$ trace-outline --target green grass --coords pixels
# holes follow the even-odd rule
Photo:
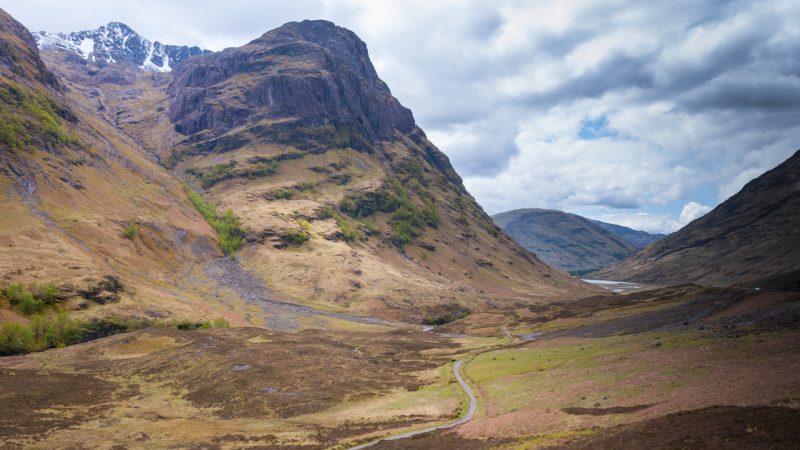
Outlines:
[[[244,234],[239,225],[239,222],[232,210],[228,209],[221,215],[217,212],[216,207],[212,202],[205,199],[199,194],[187,186],[183,186],[190,201],[206,220],[218,233],[218,244],[223,252],[227,255],[231,256],[244,245]]]
[[[48,147],[55,147],[80,143],[77,139],[64,125],[64,117],[75,120],[71,112],[58,104],[50,95],[37,89],[24,86],[9,79],[3,79],[0,83],[0,147],[11,150],[32,149],[42,144]]]

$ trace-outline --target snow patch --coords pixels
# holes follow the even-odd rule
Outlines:
[[[90,54],[94,52],[95,43],[93,39],[89,38],[84,38],[77,47],[80,53],[83,58],[88,60]]]

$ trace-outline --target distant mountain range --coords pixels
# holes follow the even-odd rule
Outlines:
[[[494,222],[526,248],[551,265],[574,274],[580,274],[595,270],[617,263],[646,245],[663,237],[663,235],[651,234],[621,226],[589,219],[573,214],[555,210],[539,209],[519,209],[494,215]]]
[[[112,22],[93,30],[88,30],[66,33],[52,33],[41,31],[33,34],[40,48],[58,48],[71,51],[88,61],[96,62],[115,63],[128,62],[144,70],[158,72],[168,72],[191,56],[210,52],[195,46],[166,45],[157,41],[153,42],[141,36],[127,25],[117,22]]]
[[[726,284],[751,281],[778,276],[800,270],[800,183],[800,150],[786,161],[744,186],[742,190],[705,215],[662,240],[644,249],[617,265],[602,271],[596,276],[616,280],[662,283],[682,283],[688,281],[712,284]]]

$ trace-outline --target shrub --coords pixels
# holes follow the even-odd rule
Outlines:
[[[297,191],[291,188],[286,189],[280,188],[269,192],[266,196],[268,200],[289,200],[293,198]]]
[[[337,224],[341,231],[346,242],[352,242],[359,238],[359,234],[358,230],[343,217],[337,214],[336,219]]]
[[[124,228],[122,232],[123,237],[127,239],[132,240],[139,234],[139,226],[135,219],[130,219],[128,223]]]
[[[226,210],[224,214],[219,215],[214,204],[206,200],[200,195],[185,185],[184,188],[190,201],[206,220],[218,233],[218,244],[223,252],[227,255],[231,256],[244,245],[244,234],[239,225],[238,219],[230,209]]]
[[[283,236],[283,240],[287,243],[293,245],[300,246],[311,238],[308,232],[302,229],[290,229],[285,232]]]
[[[301,192],[303,192],[315,189],[316,186],[314,182],[308,181],[302,181],[295,186],[295,189]]]
[[[193,322],[185,319],[179,322],[175,323],[175,327],[180,330],[187,331],[202,330],[206,330],[214,328],[229,328],[229,323],[226,319],[222,318],[218,318],[213,321],[209,320],[206,320],[202,322]]]
[[[54,318],[44,318],[40,316],[34,316],[28,324],[7,323],[0,326],[0,355],[12,355],[44,350],[49,348],[66,346],[81,342],[85,336],[84,323],[69,318],[66,312],[62,311]]]
[[[330,205],[325,205],[317,214],[316,218],[323,220],[328,219],[334,217],[335,213],[335,212],[334,208]]]
[[[28,315],[39,313],[43,311],[46,306],[54,304],[58,293],[57,287],[53,284],[34,284],[26,286],[19,284],[11,284],[5,291],[5,295],[9,302],[13,306],[17,306],[23,314]]]

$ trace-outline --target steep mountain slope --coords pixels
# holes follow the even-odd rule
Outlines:
[[[146,157],[146,153],[110,123],[97,116],[95,107],[77,91],[60,82],[41,60],[32,35],[9,15],[0,9],[0,185],[3,191],[0,201],[0,287],[4,288],[13,283],[52,284],[58,288],[57,301],[76,315],[84,317],[183,317],[198,318],[220,316],[224,313],[208,313],[209,304],[191,293],[192,288],[179,288],[196,264],[220,254],[216,247],[214,233],[187,200],[180,184],[165,170]],[[4,308],[9,305],[2,301],[0,315],[22,321],[27,320]],[[207,283],[201,273],[197,278],[197,289]],[[122,235],[126,226],[132,229],[128,239]]]
[[[324,20],[285,24],[244,46],[190,59],[176,69],[168,90],[170,101],[169,115],[177,131],[187,138],[159,156],[225,208],[232,208],[247,231],[248,246],[241,252],[242,262],[290,299],[387,317],[417,320],[427,317],[455,317],[465,312],[514,307],[535,300],[588,292],[584,285],[560,272],[552,270],[497,229],[465,189],[446,156],[433,146],[414,122],[412,114],[393,97],[372,66],[364,43],[353,33]]]
[[[650,233],[643,231],[633,229],[623,226],[590,219],[589,220],[593,223],[619,237],[635,247],[637,249],[641,249],[654,242],[665,237],[665,234],[655,233]]]
[[[620,261],[635,251],[636,247],[616,234],[599,225],[593,221],[577,215],[555,210],[537,209],[517,209],[492,216],[496,224],[523,246],[534,253],[548,264],[572,272],[595,270]]]
[[[118,22],[112,22],[107,25],[91,30],[66,33],[50,33],[43,31],[38,32],[33,35],[40,47],[66,49],[76,54],[85,60],[105,64],[128,63],[136,66],[142,69],[157,72],[167,72],[191,56],[209,52],[194,46],[187,46],[165,45],[157,41],[152,42],[144,38],[126,25]]]
[[[663,283],[683,282],[690,281],[703,283],[722,284],[754,280],[800,270],[800,168],[800,151],[786,161],[744,186],[742,190],[705,215],[676,232],[635,254],[618,265],[603,271],[597,275],[608,279]]]

